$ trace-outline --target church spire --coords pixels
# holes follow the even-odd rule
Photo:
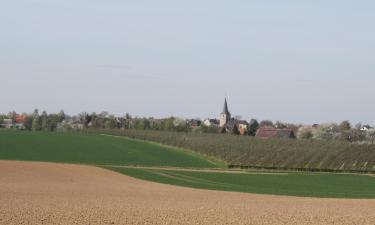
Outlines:
[[[225,98],[224,104],[223,111],[220,115],[220,127],[224,127],[230,119],[231,117],[229,110],[228,111],[227,99]]]
[[[224,107],[223,108],[223,112],[221,113],[225,114],[229,114],[228,105],[227,104],[227,100],[225,97]]]

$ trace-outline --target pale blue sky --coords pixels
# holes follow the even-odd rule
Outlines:
[[[277,0],[240,1],[196,0],[183,1],[169,0],[148,1],[136,0],[5,0],[0,2],[0,113],[12,110],[30,112],[35,108],[56,112],[63,108],[68,113],[88,112],[105,110],[120,115],[128,112],[134,115],[162,117],[172,115],[184,117],[217,117],[222,108],[224,96],[228,95],[230,109],[234,115],[240,115],[245,119],[255,118],[307,123],[336,122],[346,119],[356,122],[361,121],[375,124],[374,86],[375,82],[375,2],[368,0],[355,1],[335,0]]]

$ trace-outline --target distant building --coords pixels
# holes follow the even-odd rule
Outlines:
[[[248,126],[249,126],[248,122],[244,120],[240,120],[232,119],[225,124],[225,131],[229,133],[235,133],[243,135],[246,135],[248,130]]]
[[[227,99],[225,98],[223,109],[222,113],[220,114],[219,127],[221,128],[223,132],[234,133],[240,134],[243,135],[247,134],[248,128],[249,125],[247,121],[231,118],[231,113],[230,113],[228,108]]]
[[[230,121],[231,117],[231,115],[228,109],[227,101],[226,97],[225,100],[223,110],[221,114],[220,115],[220,122],[219,126],[222,128],[226,126],[226,124]]]
[[[372,127],[369,125],[365,125],[361,127],[360,130],[363,131],[367,131],[371,129]]]
[[[13,128],[13,120],[11,119],[3,119],[3,121],[1,125],[0,123],[0,127],[9,129],[12,128]]]
[[[192,129],[197,128],[201,125],[202,121],[198,119],[191,119],[187,121],[188,123]]]
[[[205,119],[203,122],[204,125],[208,127],[219,127],[220,121],[216,119]]]
[[[15,118],[15,123],[18,124],[24,124],[27,118],[27,116],[25,115],[16,115]]]
[[[279,129],[272,127],[262,127],[260,128],[259,128],[256,134],[256,137],[267,139],[270,138],[295,138],[295,135],[292,129]]]

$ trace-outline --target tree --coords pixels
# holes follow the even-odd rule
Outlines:
[[[349,132],[350,130],[350,135],[348,140],[351,142],[357,142],[365,140],[366,136],[365,132],[362,131],[357,129],[350,129]]]
[[[26,116],[25,120],[23,124],[26,130],[31,130],[32,128],[33,123],[33,119],[32,116]]]
[[[264,120],[260,122],[260,127],[271,126],[269,127],[274,127],[274,125],[272,121],[268,120]]]
[[[240,133],[239,129],[238,128],[237,124],[236,123],[233,127],[232,131],[230,132],[235,135],[239,135]]]
[[[125,116],[123,123],[123,127],[126,129],[127,129],[131,128],[132,124],[132,118],[130,114],[128,113],[126,113]]]
[[[303,126],[299,128],[297,134],[297,138],[300,139],[311,139],[313,136],[313,128],[310,126]]]
[[[187,132],[191,130],[191,127],[190,127],[188,122],[184,119],[180,118],[175,118],[173,122],[174,126],[174,130],[180,132]]]
[[[332,124],[323,124],[319,125],[316,129],[313,130],[313,137],[314,139],[323,140],[331,140],[334,138],[338,131],[338,127],[336,124],[330,123]]]
[[[114,118],[108,118],[107,120],[106,118],[105,124],[105,128],[108,129],[113,129],[117,127],[117,124]]]
[[[41,129],[46,131],[47,129],[48,131],[48,115],[46,111],[43,111],[40,117],[41,121]]]
[[[287,127],[287,125],[281,122],[282,121],[278,121],[274,124],[275,128],[280,129],[288,128]]]
[[[59,114],[51,114],[48,116],[47,125],[48,123],[47,127],[48,131],[55,131],[58,125],[59,122],[60,124],[60,120],[61,118]]]
[[[345,120],[346,121],[341,122],[339,126],[339,130],[342,131],[347,131],[351,129],[351,125],[349,121]]]
[[[32,115],[33,119],[37,117],[39,117],[39,113],[38,109],[34,109],[33,114]]]
[[[375,138],[375,128],[372,128],[367,131],[367,136],[371,141],[372,144],[374,144]]]
[[[58,122],[61,122],[65,120],[66,116],[64,111],[63,110],[60,110],[59,114],[58,112]]]
[[[140,118],[142,119],[138,119],[136,122],[136,129],[145,130],[147,130],[151,128],[151,124],[149,119],[145,118]]]
[[[170,117],[168,118],[164,120],[163,119],[162,126],[163,130],[169,131],[173,131],[174,129],[174,122],[175,118],[174,117]]]
[[[255,136],[258,129],[259,128],[259,124],[257,120],[255,119],[251,119],[249,123],[248,134],[248,135],[253,136]]]
[[[32,130],[35,131],[40,131],[42,127],[41,126],[41,120],[39,116],[37,116],[33,118],[32,125]]]

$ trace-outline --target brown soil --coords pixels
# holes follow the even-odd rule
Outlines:
[[[291,224],[301,225],[306,224],[317,225],[335,224],[339,225],[346,224],[371,225],[375,224],[375,200],[351,200],[323,199],[288,197],[200,190],[153,183],[132,178],[103,169],[89,166],[30,162],[0,161],[0,224],[166,224],[176,225],[181,224]]]

